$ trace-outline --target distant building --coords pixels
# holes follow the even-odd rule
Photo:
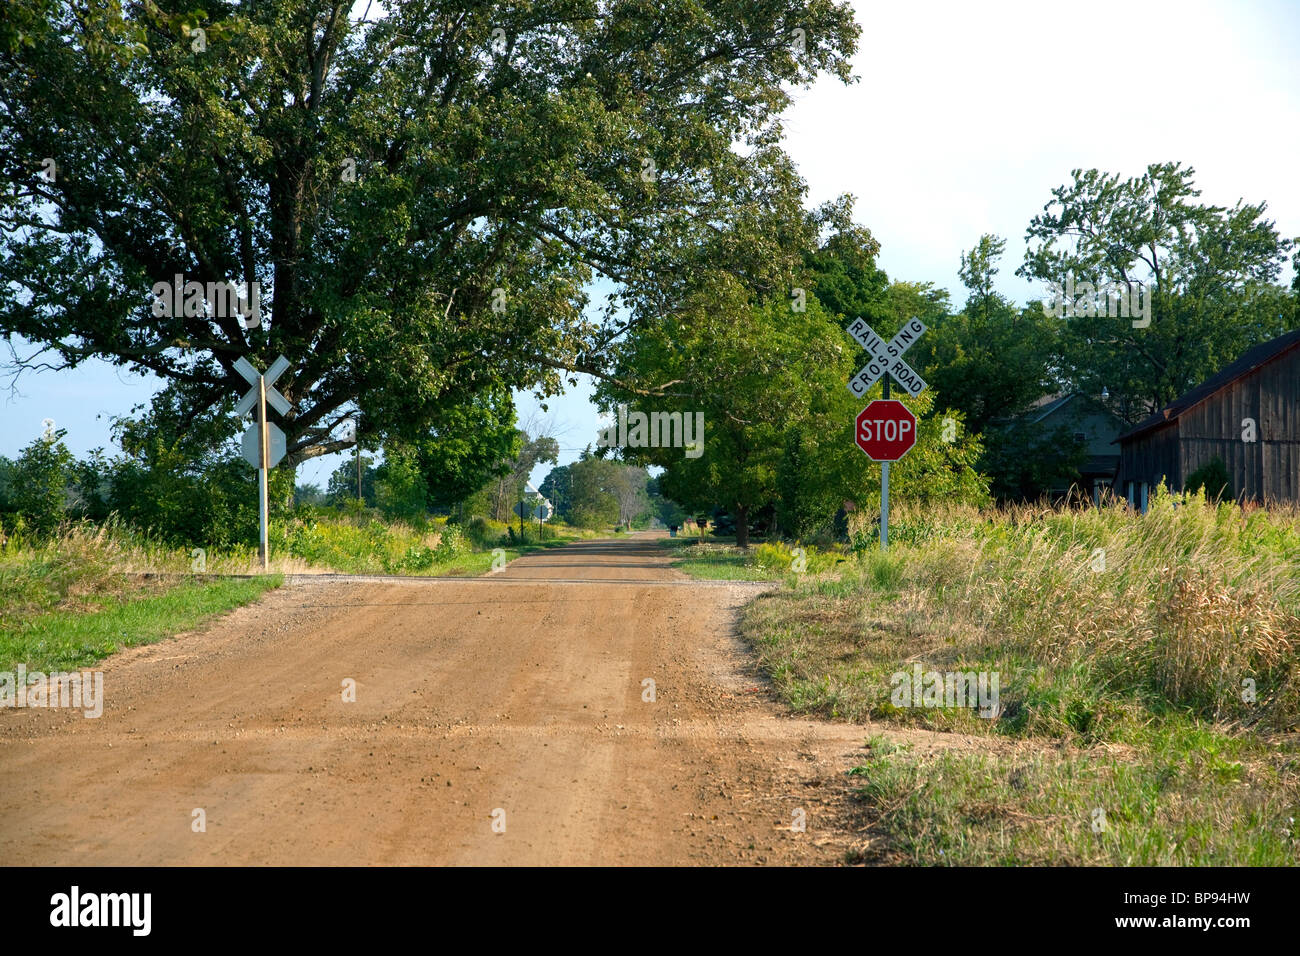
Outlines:
[[[1076,484],[1097,501],[1105,490],[1111,487],[1120,459],[1114,448],[1114,441],[1124,428],[1126,422],[1097,401],[1077,391],[1047,400],[1024,416],[1028,422],[1046,432],[1063,427],[1068,429],[1075,443],[1083,445],[1086,457],[1079,467],[1079,477],[1075,482],[1058,481],[1048,490],[1054,494],[1062,494],[1068,491],[1071,484]]]
[[[1240,500],[1300,502],[1300,328],[1252,348],[1218,374],[1183,395],[1119,437],[1120,461],[1116,487],[1134,506],[1145,512],[1150,491],[1163,479],[1170,488],[1181,491],[1189,475],[1218,457],[1226,466],[1232,494]]]
[[[1068,460],[1071,449],[1080,449],[1084,457],[1076,469],[1053,467],[1055,478],[1037,477],[1021,486],[1020,494],[1031,498],[1045,493],[1057,498],[1064,496],[1073,485],[1098,502],[1104,490],[1111,487],[1120,459],[1113,442],[1126,429],[1126,423],[1097,400],[1079,392],[1042,396],[1024,413],[1012,419],[1003,419],[996,423],[1018,461]]]

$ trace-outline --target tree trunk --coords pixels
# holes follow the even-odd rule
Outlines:
[[[743,549],[747,549],[749,536],[748,529],[748,506],[737,506],[736,511],[736,540],[737,546]]]

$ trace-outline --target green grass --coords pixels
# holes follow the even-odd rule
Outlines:
[[[250,602],[281,583],[279,574],[252,579],[205,580],[182,583],[159,593],[143,594],[98,595],[90,601],[93,610],[49,610],[32,615],[0,630],[0,670],[13,670],[17,663],[25,663],[29,670],[71,670],[90,665],[122,648],[151,643],[196,627],[214,616]]]
[[[1237,762],[1218,753],[1189,750],[1184,743],[1170,742],[1128,760],[1117,760],[1104,753],[1038,754],[997,759],[986,755],[950,752],[920,757],[903,750],[877,753],[848,773],[858,785],[854,808],[856,829],[866,828],[878,838],[850,857],[850,862],[934,865],[1293,866],[1300,862],[1300,830],[1294,821],[1300,810],[1295,760],[1286,757]]]
[[[273,567],[286,572],[315,570],[352,574],[388,574],[422,576],[473,576],[490,572],[495,549],[505,549],[508,561],[524,553],[561,546],[567,542],[590,536],[590,532],[569,528],[547,529],[548,537],[539,541],[535,526],[528,526],[522,541],[503,524],[479,519],[466,525],[463,533],[453,541],[449,536],[458,527],[439,517],[417,527],[406,523],[385,521],[371,514],[341,515],[325,511],[276,524],[272,543]]]
[[[830,570],[844,558],[833,552],[821,552],[811,545],[805,546],[801,558],[793,550],[794,546],[776,542],[768,543],[760,539],[752,539],[750,549],[736,548],[733,538],[687,536],[660,540],[660,544],[674,553],[673,567],[693,578],[709,580],[769,581],[786,579],[793,581],[805,576],[816,576]]]
[[[93,663],[118,649],[151,642],[194,627],[213,616],[254,600],[283,581],[282,573],[223,579],[222,574],[247,574],[258,569],[253,549],[203,554],[201,560],[192,549],[169,548],[112,521],[100,527],[80,525],[65,529],[58,537],[31,540],[13,534],[0,554],[0,671],[24,663],[32,670],[71,669]],[[273,571],[331,570],[346,573],[381,573],[474,576],[490,573],[495,557],[492,547],[476,551],[467,539],[455,548],[440,547],[442,527],[434,521],[423,530],[349,515],[283,525],[273,544]],[[500,546],[506,562],[528,553],[557,547],[589,533],[566,528],[559,537]],[[482,522],[482,530],[492,537],[499,533],[492,523]]]
[[[683,537],[662,539],[661,544],[674,552],[673,567],[693,578],[707,580],[729,580],[758,581],[779,580],[784,576],[781,571],[756,565],[753,560],[753,549],[743,550],[730,543],[726,543],[712,538]]]
[[[868,549],[827,577],[789,577],[785,588],[756,599],[743,612],[741,628],[778,694],[794,712],[1017,740],[1042,759],[1022,766],[984,753],[921,759],[900,755],[863,764],[865,812],[874,831],[890,836],[889,860],[913,862],[1296,863],[1290,818],[1300,816],[1297,789],[1300,761],[1300,515],[1294,509],[1246,510],[1185,497],[1157,496],[1145,517],[1118,507],[1064,513],[1041,507],[991,511],[936,508],[898,516],[911,533],[893,538],[888,554]],[[892,677],[919,664],[925,672],[997,672],[1001,713],[987,720],[967,706],[897,706],[891,697]],[[1085,824],[1107,788],[1115,793],[1113,829],[1099,839]]]

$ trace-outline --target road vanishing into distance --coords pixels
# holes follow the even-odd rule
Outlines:
[[[654,533],[584,542],[520,558],[497,574],[475,579],[292,577],[285,586],[195,632],[119,653],[102,662],[105,707],[99,720],[59,708],[0,711],[0,858],[11,864],[163,865],[740,864],[839,863],[866,838],[854,824],[848,769],[861,761],[869,728],[785,716],[734,630],[738,609],[764,585],[694,581],[675,571]]]

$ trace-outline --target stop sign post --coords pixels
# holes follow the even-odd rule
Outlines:
[[[881,462],[882,471],[881,526],[881,546],[884,551],[888,545],[889,483],[890,463],[900,459],[916,444],[917,422],[914,414],[899,401],[889,399],[891,376],[898,376],[900,385],[914,398],[928,386],[902,358],[902,354],[927,330],[924,324],[914,316],[888,344],[861,318],[851,322],[846,331],[871,356],[868,365],[849,380],[849,389],[856,395],[863,395],[873,383],[883,377],[883,399],[871,401],[855,418],[855,442],[872,460]]]

